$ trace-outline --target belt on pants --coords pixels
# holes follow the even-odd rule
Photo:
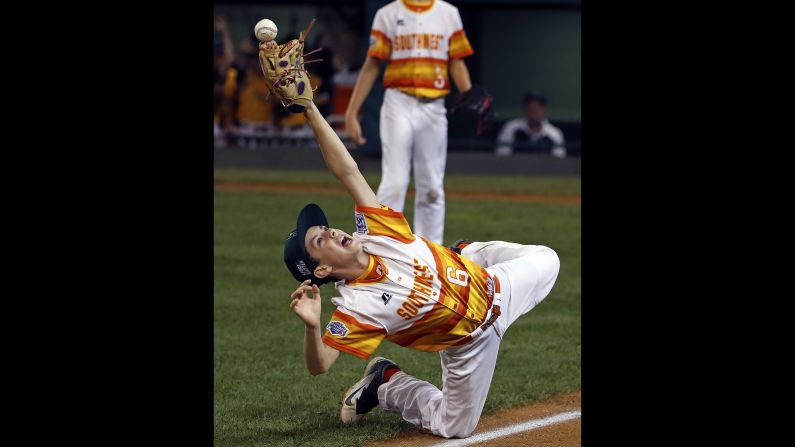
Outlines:
[[[487,329],[493,325],[493,324],[501,314],[500,306],[501,304],[501,298],[500,283],[497,276],[493,275],[490,279],[489,287],[493,288],[493,298],[490,317],[482,324],[471,333],[460,340],[452,344],[452,346],[457,346],[469,343],[475,340],[484,334]]]

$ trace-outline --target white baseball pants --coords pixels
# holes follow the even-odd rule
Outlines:
[[[502,298],[501,313],[494,325],[481,336],[468,344],[449,348],[440,352],[442,369],[443,389],[439,390],[434,385],[411,376],[401,371],[393,375],[390,381],[380,386],[378,390],[379,403],[385,411],[401,412],[404,419],[437,436],[463,438],[469,436],[475,429],[485,403],[496,363],[501,337],[512,323],[522,315],[530,311],[548,295],[558,275],[560,264],[557,254],[551,249],[544,246],[524,245],[499,241],[471,243],[462,251],[462,255],[487,268],[490,274],[499,276]]]
[[[392,88],[385,90],[384,98],[380,113],[380,136],[382,144],[382,176],[377,195],[378,200],[391,208],[403,212],[410,173],[413,165],[416,192],[414,210],[414,233],[440,244],[444,243],[443,238],[445,211],[445,198],[443,185],[447,151],[447,118],[443,98],[430,101],[421,100]]]

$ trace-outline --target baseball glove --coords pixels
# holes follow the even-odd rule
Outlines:
[[[299,34],[299,39],[294,39],[280,45],[272,41],[259,44],[259,61],[268,87],[271,93],[277,97],[285,109],[292,113],[301,113],[313,102],[313,90],[310,82],[310,78],[304,67],[308,63],[321,61],[322,59],[306,61],[304,57],[322,50],[317,49],[304,54],[304,41],[315,23],[313,18],[307,29]]]
[[[477,135],[480,136],[484,134],[493,120],[493,110],[492,108],[493,98],[481,85],[473,84],[471,88],[463,94],[459,94],[456,101],[449,112],[452,114],[475,114],[477,121]]]

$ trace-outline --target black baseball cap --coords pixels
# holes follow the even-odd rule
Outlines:
[[[545,106],[547,105],[547,97],[541,92],[537,90],[533,90],[524,95],[523,102],[522,101],[523,106],[527,106],[531,101],[537,101],[541,104]]]
[[[326,217],[321,208],[313,203],[303,207],[298,216],[296,227],[288,236],[285,242],[284,249],[284,260],[288,269],[295,279],[301,282],[311,278],[313,284],[321,285],[331,281],[336,281],[336,279],[329,276],[321,279],[314,276],[313,271],[317,267],[317,263],[313,262],[306,250],[305,243],[306,231],[313,226],[328,226],[328,222]]]

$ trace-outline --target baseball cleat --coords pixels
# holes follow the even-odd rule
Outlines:
[[[475,242],[465,239],[459,239],[450,246],[449,249],[460,255],[462,250],[467,246],[473,242]]]
[[[387,369],[393,367],[399,369],[398,365],[388,359],[381,357],[376,357],[367,364],[364,373],[364,377],[346,391],[343,396],[341,404],[340,416],[343,423],[347,424],[351,423],[355,423],[362,419],[364,415],[379,405],[377,391],[379,386],[384,383],[384,374]]]

